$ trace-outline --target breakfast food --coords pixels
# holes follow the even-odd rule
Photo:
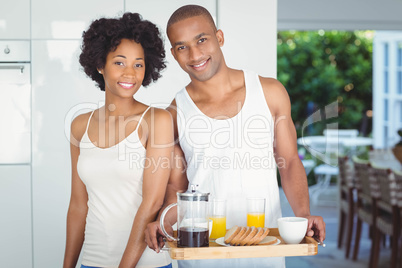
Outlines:
[[[257,228],[253,226],[254,227],[249,227],[250,229],[250,231],[246,237],[240,241],[239,245],[242,246],[246,245],[256,234],[258,230]]]
[[[246,227],[245,226],[246,230],[242,236],[237,239],[237,240],[234,244],[232,240],[232,243],[229,244],[234,245],[239,245],[240,243],[241,242],[248,236],[251,231],[251,228],[250,227]]]
[[[269,245],[273,244],[277,242],[277,238],[273,236],[266,236],[263,240],[258,243],[258,245]]]
[[[238,234],[234,237],[230,243],[232,245],[236,245],[240,239],[244,234],[247,230],[247,227],[239,227],[241,228]]]
[[[261,245],[268,245],[273,244],[277,241],[276,237],[272,236],[268,236],[269,229],[265,227],[263,228],[234,226],[226,232],[226,234],[224,238],[224,242],[233,246],[238,246]]]
[[[246,243],[245,245],[253,245],[254,243],[263,239],[263,237],[262,237],[264,233],[264,228],[259,227],[255,229],[257,229],[257,230],[256,234],[247,242]]]
[[[225,236],[224,238],[224,242],[227,244],[229,244],[236,235],[240,232],[241,228],[242,227],[236,226],[233,227],[229,230],[227,231]]]
[[[259,238],[258,237],[254,243],[255,244],[259,244],[259,242],[260,242],[268,235],[270,230],[268,229],[270,228],[264,227],[263,229],[263,233]]]

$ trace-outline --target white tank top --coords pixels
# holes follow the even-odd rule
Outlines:
[[[135,216],[142,201],[142,190],[144,159],[146,155],[146,151],[141,142],[138,135],[138,127],[143,117],[150,107],[148,107],[141,117],[135,130],[121,142],[112,147],[103,149],[96,146],[90,141],[88,134],[88,127],[93,114],[89,118],[86,130],[80,142],[80,153],[77,165],[78,174],[85,185],[88,195],[88,214],[86,220],[85,237],[82,254],[82,264],[89,266],[102,267],[118,267],[127,244]],[[136,267],[155,267],[167,265],[172,261],[166,252],[157,253],[147,247]]]
[[[211,198],[227,199],[227,210],[226,215],[227,229],[234,225],[247,226],[246,197],[266,197],[265,226],[270,227],[277,227],[277,220],[281,215],[279,192],[277,180],[277,172],[273,146],[274,138],[274,122],[268,106],[257,74],[249,71],[244,71],[246,94],[244,103],[237,115],[231,118],[211,118],[207,116],[198,108],[184,88],[176,95],[177,113],[177,122],[180,145],[184,153],[187,163],[187,176],[190,184],[199,185],[198,191],[212,194]],[[179,262],[179,267],[208,267],[205,265],[219,265],[219,267],[284,267],[284,258],[258,258],[256,259],[234,259],[220,260]]]

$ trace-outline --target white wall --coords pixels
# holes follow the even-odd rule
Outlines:
[[[291,29],[298,30],[306,30],[327,29],[348,30],[402,30],[402,0],[340,0],[336,1],[330,0],[280,0],[278,3],[278,30],[287,30]]]
[[[10,28],[14,24],[0,22],[0,33],[4,24],[6,36],[0,34],[1,39],[30,40],[32,49],[32,162],[31,166],[26,166],[28,172],[21,172],[12,177],[17,179],[22,176],[23,188],[19,188],[27,197],[23,202],[9,207],[2,216],[17,220],[25,219],[24,237],[33,237],[24,241],[24,247],[1,247],[1,267],[26,267],[45,268],[62,266],[65,242],[66,216],[70,194],[70,158],[68,137],[69,129],[69,117],[86,111],[83,107],[95,108],[103,99],[103,94],[81,70],[78,61],[82,33],[93,19],[103,16],[112,17],[122,14],[124,10],[141,13],[145,19],[149,19],[159,25],[163,32],[168,18],[173,11],[180,6],[189,3],[198,3],[208,8],[216,19],[220,28],[224,31],[226,40],[224,51],[227,62],[231,67],[252,69],[266,76],[276,76],[276,0],[254,0],[246,2],[239,0],[204,0],[190,1],[176,0],[172,1],[158,0],[145,1],[135,0],[90,0],[86,1],[76,0],[64,1],[42,0],[25,0],[25,14],[27,9],[30,16],[21,24],[15,25],[21,28]],[[163,72],[163,77],[155,84],[147,88],[142,88],[135,97],[148,104],[170,103],[177,91],[189,82],[187,75],[181,70],[170,54],[170,46],[166,40],[168,68]],[[8,228],[12,223],[0,220],[0,229],[6,228],[10,235],[20,233],[20,227]],[[10,11],[15,13],[6,17],[11,18],[18,17],[22,0],[18,0]],[[0,196],[0,202],[9,201],[8,196],[18,196],[18,189],[10,188],[7,195]],[[8,177],[13,168],[0,169],[0,179]],[[12,214],[13,208],[24,213],[18,217]],[[24,34],[20,36],[12,34],[19,29],[24,29]],[[14,257],[22,254],[22,249],[25,253],[19,260]]]
[[[271,0],[267,1],[259,0],[237,1],[235,5],[231,0],[220,0],[218,7],[218,12],[219,16],[218,25],[223,31],[225,36],[225,44],[223,48],[228,66],[240,69],[246,69],[253,70],[264,76],[272,77],[276,77],[276,66],[277,58],[276,54],[277,24],[277,0]]]

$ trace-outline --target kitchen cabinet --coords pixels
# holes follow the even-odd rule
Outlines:
[[[86,75],[81,70],[78,60],[81,42],[80,40],[33,40],[32,45],[32,139],[32,191],[33,227],[34,267],[62,267],[65,246],[66,226],[66,218],[70,195],[71,182],[69,137],[71,120],[74,116],[98,107],[104,95]]]
[[[1,213],[0,220],[0,253],[1,267],[14,268],[18,268],[22,267],[27,268],[32,268],[32,224],[31,201],[31,169],[30,165],[0,165],[0,209]]]
[[[30,0],[14,0],[2,3],[0,10],[0,39],[30,39]]]
[[[116,1],[102,0],[88,0],[84,1],[78,0],[63,1],[43,0],[31,0],[32,4],[32,39],[80,39],[84,30],[88,27],[91,21],[103,16],[112,17],[119,15],[124,8],[123,4],[123,0]]]

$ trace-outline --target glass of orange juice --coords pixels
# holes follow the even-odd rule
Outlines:
[[[264,227],[265,225],[265,198],[247,198],[247,226],[252,227],[252,226],[257,227]]]
[[[210,237],[212,241],[216,240],[217,238],[224,237],[226,233],[226,200],[219,199],[215,199],[211,201],[211,203],[209,217],[213,222],[212,225],[212,231]]]

